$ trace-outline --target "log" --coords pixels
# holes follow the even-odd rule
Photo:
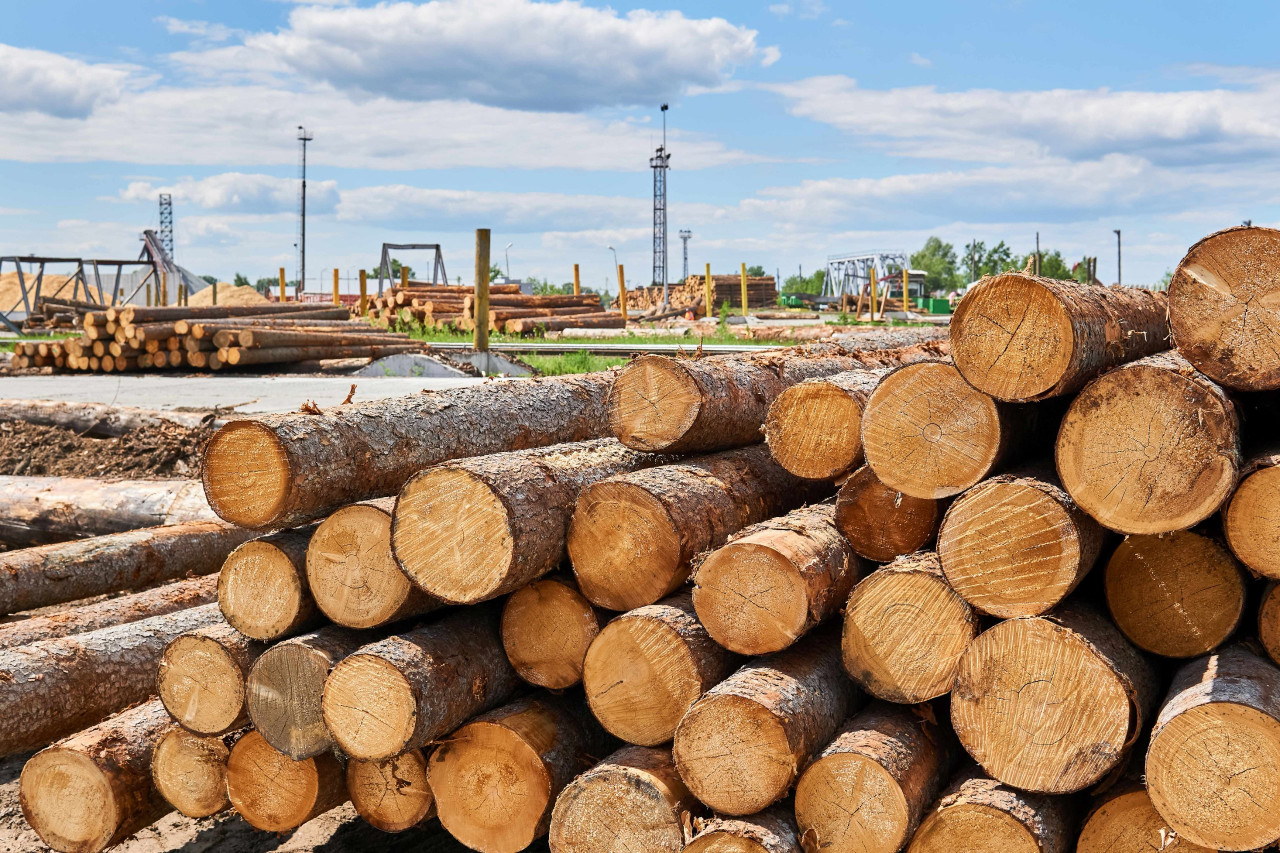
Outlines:
[[[539,332],[560,331],[579,328],[625,328],[626,323],[620,314],[610,312],[606,313],[559,317],[540,317],[510,320],[505,322],[504,331],[509,334],[525,334]]]
[[[213,624],[177,636],[165,648],[159,660],[156,682],[156,692],[173,718],[193,733],[212,736],[245,726],[247,721],[245,680],[251,665],[268,645],[239,633],[221,619]]]
[[[695,826],[697,833],[684,849],[685,853],[803,853],[804,848],[794,819],[786,808],[778,806],[750,816],[738,818],[714,818],[697,822]]]
[[[1270,390],[1280,387],[1280,356],[1277,349],[1280,339],[1274,330],[1280,286],[1275,273],[1280,256],[1280,230],[1247,226],[1231,228],[1211,234],[1192,246],[1178,266],[1169,285],[1169,320],[1173,341],[1181,354],[1212,381],[1240,390]]]
[[[738,654],[759,655],[783,650],[826,619],[836,614],[846,601],[853,586],[866,568],[834,525],[834,504],[828,503],[796,509],[789,514],[748,527],[702,559],[695,572],[692,599],[699,620],[715,642]]]
[[[82,634],[36,642],[0,652],[0,682],[6,686],[0,693],[0,756],[38,747],[94,724],[115,713],[152,695],[156,666],[167,643],[180,634],[220,620],[216,605],[210,604]]]
[[[1266,847],[1280,839],[1280,793],[1274,783],[1280,768],[1280,670],[1245,646],[1231,646],[1217,653],[1190,661],[1176,673],[1153,727],[1145,764],[1147,787],[1155,808],[1184,839],[1212,849],[1245,850]]]
[[[291,330],[263,328],[246,328],[235,334],[240,348],[285,348],[387,346],[404,343],[417,343],[405,335],[371,331],[356,333],[344,330]],[[218,341],[220,332],[215,338],[215,345]]]
[[[719,813],[737,816],[755,814],[781,799],[854,706],[858,694],[842,672],[833,630],[819,630],[785,651],[751,661],[699,699],[681,721],[674,735],[673,756],[682,779],[699,800]]]
[[[1172,658],[1189,658],[1204,654],[1221,645],[1238,627],[1244,612],[1248,577],[1228,551],[1210,537],[1181,530],[1166,536],[1128,536],[1112,555],[1105,568],[1105,595],[1114,623],[1133,644],[1144,651]]]
[[[685,786],[676,771],[669,748],[626,746],[606,758],[568,784],[558,796],[552,814],[548,837],[551,853],[613,853],[627,849],[651,853],[681,853],[684,849],[684,823],[687,816],[701,814],[702,807]]]
[[[472,604],[511,592],[554,570],[564,559],[570,518],[580,492],[589,485],[616,474],[660,464],[665,457],[630,450],[611,438],[594,441],[498,454],[445,464],[417,474],[405,484],[396,502],[392,526],[392,551],[401,570],[418,586],[445,602]]]
[[[916,498],[902,493],[883,484],[868,465],[863,465],[842,484],[837,495],[834,520],[837,527],[848,540],[855,554],[873,562],[886,563],[898,557],[929,548],[935,540],[947,503],[929,498]]]
[[[543,295],[513,294],[495,294],[491,292],[489,300],[490,307],[535,308],[556,308],[590,306],[599,309],[601,302],[598,294],[565,294]],[[463,299],[463,314],[474,315],[474,295],[466,295]]]
[[[210,339],[219,331],[228,329],[259,328],[295,329],[302,328],[342,328],[365,332],[374,332],[380,329],[362,320],[351,319],[347,308],[336,307],[311,311],[292,313],[286,316],[247,317],[206,320],[193,319],[175,321],[175,330],[180,334],[189,335],[197,340]]]
[[[135,324],[126,324],[117,329],[117,338],[121,337],[121,332],[124,339],[134,339],[140,342],[145,341],[162,341],[173,337],[178,334],[175,330],[175,322],[163,322]]]
[[[503,652],[495,606],[457,611],[420,627],[368,644],[335,665],[324,687],[322,706],[325,723],[337,744],[346,754],[366,760],[389,758],[409,749],[420,748],[444,736],[474,715],[495,708],[513,696],[521,683]]]
[[[382,344],[347,346],[318,345],[312,346],[290,346],[254,349],[236,347],[225,349],[225,357],[219,352],[225,364],[235,366],[244,366],[260,364],[293,363],[304,361],[344,358],[378,358],[399,353],[422,350],[425,345],[416,342],[409,344]]]
[[[1143,784],[1133,780],[1123,780],[1110,788],[1096,800],[1083,822],[1075,850],[1079,853],[1113,853],[1117,851],[1134,851],[1151,850],[1166,853],[1213,853],[1209,849],[1190,842],[1179,836],[1168,823],[1156,810]]]
[[[895,853],[903,848],[940,793],[955,753],[945,731],[930,719],[931,711],[874,702],[845,723],[799,779],[795,796],[796,824],[803,835],[819,838],[822,850],[832,853]]]
[[[407,287],[398,286],[391,289],[390,293],[406,293],[416,296],[424,294],[428,295],[455,296],[460,298],[474,295],[474,287],[470,285],[440,285],[430,282],[410,279]],[[492,295],[512,295],[521,293],[520,284],[498,284],[490,283],[489,290]]]
[[[344,769],[331,752],[299,761],[294,761],[271,747],[258,732],[251,730],[234,745],[227,766],[227,791],[232,806],[254,828],[272,832],[287,832],[348,801]]]
[[[158,701],[152,700],[117,715],[41,751],[24,765],[18,786],[22,815],[46,845],[62,853],[97,853],[117,843],[172,811],[151,782],[150,767],[153,746],[172,723]]]
[[[346,767],[346,783],[351,802],[362,818],[383,832],[401,832],[430,820],[436,814],[434,797],[428,783],[428,766],[422,750],[413,749],[389,759],[367,761],[353,758],[348,760]]]
[[[1273,581],[1268,583],[1264,589],[1259,609],[1257,624],[1258,638],[1268,656],[1273,662],[1280,663],[1280,585]]]
[[[223,614],[229,624],[240,633],[252,639],[269,642],[317,626],[324,620],[310,592],[305,567],[307,548],[314,530],[313,526],[295,531],[286,531],[267,535],[243,544],[229,555],[220,573],[218,585],[218,601]]]
[[[0,624],[0,650],[36,642],[79,634],[133,622],[214,602],[217,595],[217,577],[211,575],[170,583],[147,591],[73,608],[46,616],[37,616],[14,622]]]
[[[631,361],[618,376],[609,396],[609,423],[615,436],[634,449],[668,453],[705,452],[756,443],[770,406],[785,389],[804,380],[855,370],[869,370],[946,354],[946,344],[932,343],[895,350],[849,351],[836,344],[809,345],[747,355],[719,356],[697,359],[680,359],[649,354]]]
[[[311,594],[317,606],[332,622],[352,628],[371,628],[431,612],[442,603],[415,586],[398,567],[391,551],[391,527],[394,498],[381,498],[337,510],[317,526],[306,553],[306,573]]]
[[[830,482],[807,482],[786,472],[770,455],[765,445],[755,445],[607,478],[588,486],[578,497],[568,535],[568,553],[583,594],[600,607],[624,611],[657,601],[686,583],[696,555],[720,546],[737,530],[830,494]],[[668,457],[649,457],[665,462]]]
[[[868,400],[862,422],[862,440],[867,463],[886,486],[915,497],[936,499],[959,494],[1025,454],[1036,442],[1032,439],[1038,412],[1032,408],[999,402],[969,385],[951,363],[933,361],[902,366],[886,374]]]
[[[1079,506],[1106,527],[1125,534],[1155,534],[1190,528],[1218,510],[1233,490],[1241,464],[1239,419],[1232,402],[1222,390],[1175,353],[1166,353],[1126,364],[1091,382],[1073,401],[1063,421],[1056,443],[1056,466],[1063,485]]]
[[[1169,301],[1164,293],[1135,288],[1055,280],[1021,272],[1010,272],[986,278],[968,290],[956,307],[950,326],[953,359],[963,378],[980,391],[1003,401],[1026,402],[1071,394],[1099,374],[1119,364],[1168,349],[1167,311]]]
[[[212,437],[205,452],[203,475],[210,506],[223,518],[249,528],[295,527],[353,502],[395,494],[415,472],[451,459],[594,438],[607,431],[605,401],[613,376],[607,372],[558,378],[499,382],[335,408],[324,414],[287,414],[230,422]]]
[[[83,402],[68,402],[45,400],[0,399],[0,421],[21,421],[34,424],[60,427],[84,435],[104,437],[119,437],[144,426],[172,424],[194,429],[213,423],[213,415],[183,412],[169,412]]]
[[[150,323],[181,320],[279,316],[289,317],[301,312],[347,310],[336,307],[321,309],[314,304],[298,303],[277,303],[240,306],[167,306],[148,307],[132,306],[107,308],[107,320],[131,324]]]
[[[952,853],[956,851],[985,850],[1025,853],[1073,853],[1076,823],[1073,802],[1070,798],[1044,796],[1018,790],[986,777],[975,769],[961,772],[923,821],[907,849],[907,853]]]
[[[1256,573],[1272,579],[1280,578],[1280,480],[1280,451],[1269,450],[1251,457],[1241,468],[1238,484],[1222,514],[1223,529],[1227,543],[1237,558]]]
[[[1054,608],[1076,588],[1092,568],[1103,546],[1105,531],[1078,507],[1049,471],[1031,470],[987,479],[957,497],[944,516],[938,536],[937,551],[944,574],[955,591],[982,613],[1002,618],[1040,615]]]
[[[457,730],[432,753],[429,762],[429,784],[435,796],[440,823],[456,839],[472,849],[498,853],[521,851],[547,833],[555,800],[570,781],[597,761],[607,739],[579,704],[548,695],[528,697],[482,715]]]
[[[570,576],[549,576],[512,593],[504,603],[501,626],[502,638],[507,657],[520,677],[531,684],[551,689],[566,689],[581,682],[587,649],[599,633],[606,618],[581,593]]]
[[[633,610],[608,623],[588,649],[583,670],[583,687],[592,713],[607,731],[629,743],[653,747],[670,740],[686,711],[710,688],[725,678],[739,661],[737,657],[715,643],[697,619],[689,591],[683,591],[658,603]]]
[[[246,733],[243,729],[216,736],[195,735],[178,725],[173,725],[157,740],[151,761],[151,776],[157,790],[172,807],[187,817],[198,818],[208,817],[231,806],[227,794],[227,766],[232,746]]]
[[[947,584],[936,553],[922,552],[901,557],[867,576],[855,586],[846,605],[842,642],[843,665],[848,675],[872,696],[896,703],[919,703],[951,691],[961,657],[979,631],[978,616],[971,606]]]
[[[1071,793],[1092,785],[1120,763],[1153,713],[1157,699],[1155,678],[1147,662],[1102,615],[1083,606],[1066,604],[1046,616],[1017,618],[996,624],[974,640],[961,658],[951,698],[952,725],[963,746],[988,774],[1007,784],[1038,793]]]
[[[868,398],[887,370],[855,370],[826,377],[806,380],[788,388],[780,394],[770,407],[764,425],[765,439],[774,458],[790,473],[807,479],[826,480],[854,470],[863,462],[861,431],[863,414]]]
[[[87,478],[0,476],[0,540],[16,548],[75,539],[80,539],[142,528],[214,519],[198,483],[181,480],[100,480]]]

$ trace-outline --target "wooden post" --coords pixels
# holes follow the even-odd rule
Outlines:
[[[409,270],[407,266],[402,265],[401,272],[401,287],[408,289],[408,280]]]
[[[742,311],[742,316],[748,316],[748,292],[746,266],[743,262],[740,267]]]
[[[359,310],[360,316],[367,316],[368,312],[367,283],[367,270],[361,269],[359,273]]]
[[[218,284],[216,281],[211,285],[212,289],[212,304],[217,306],[218,302]]]
[[[186,292],[186,285],[183,283],[178,283],[177,292],[176,296],[178,305],[183,305],[184,303]]]
[[[146,283],[146,306],[151,308],[153,301],[153,283],[152,278],[155,276],[148,276],[145,281]]]
[[[340,280],[339,275],[339,269],[335,268],[333,271],[333,305],[340,305],[341,303],[339,291]]]
[[[168,302],[167,285],[167,271],[162,270],[160,280],[160,292],[158,302],[159,305],[163,306],[167,306]]]
[[[904,312],[909,310],[909,281],[908,272],[905,268],[902,272],[903,298],[903,308]]]
[[[877,273],[874,267],[870,267],[870,314],[869,319],[875,322],[877,313],[877,301],[878,279]]]
[[[711,270],[711,264],[707,263],[705,269],[704,289],[705,313],[705,317],[711,317],[713,313],[713,288]]]
[[[487,352],[489,347],[488,335],[489,327],[490,229],[476,229],[475,267],[475,292],[473,306],[473,314],[475,321],[473,344],[474,349],[480,352]]]
[[[575,263],[573,266],[573,295],[580,295],[580,281],[579,264]]]
[[[279,268],[279,278],[280,298],[280,302],[283,303],[286,301],[286,277],[285,268]]]
[[[626,288],[624,266],[620,263],[618,266],[618,279],[620,291],[620,300],[621,312],[624,325],[628,321],[627,302],[627,293]]]

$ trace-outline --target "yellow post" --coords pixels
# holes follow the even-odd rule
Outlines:
[[[333,305],[341,305],[339,289],[340,280],[339,275],[339,269],[335,268],[333,271]]]
[[[711,270],[711,264],[707,263],[705,269],[705,284],[704,288],[705,316],[710,318],[713,314],[713,286]]]
[[[741,282],[742,315],[745,317],[748,316],[748,291],[746,267],[745,263],[742,263],[740,268]]]
[[[903,311],[909,310],[909,281],[908,272],[905,268],[902,272],[903,298]]]
[[[153,301],[153,280],[154,276],[151,276],[146,279],[146,306],[151,308]]]
[[[286,300],[286,277],[285,268],[279,268],[279,278],[280,300],[283,304]]]
[[[362,317],[367,316],[368,312],[367,283],[367,270],[361,269],[359,273],[359,313]]]
[[[180,282],[177,289],[177,299],[176,304],[180,306],[184,304],[185,293],[186,285]]]
[[[870,318],[873,322],[876,318],[877,310],[877,299],[878,279],[876,270],[873,266],[870,270]]]
[[[476,229],[475,265],[475,281],[473,307],[474,326],[473,347],[477,352],[487,352],[489,348],[488,340],[490,267],[490,229]]]
[[[579,264],[575,263],[573,266],[573,295],[580,295],[580,279]]]
[[[167,306],[167,271],[161,270],[160,289],[158,305]]]
[[[628,322],[627,299],[627,295],[625,279],[624,266],[621,264],[618,265],[618,277],[620,292],[620,303],[622,318],[624,322],[624,326]]]
[[[407,266],[402,266],[401,271],[401,287],[408,289],[408,275],[409,271]]]

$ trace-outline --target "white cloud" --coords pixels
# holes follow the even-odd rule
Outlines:
[[[799,0],[794,6],[788,3],[779,3],[770,5],[768,9],[771,13],[779,17],[785,17],[795,13],[799,18],[812,19],[819,17],[829,9],[822,0]]]
[[[161,16],[154,19],[156,23],[162,24],[170,35],[191,35],[205,42],[223,42],[233,37],[243,35],[243,31],[234,29],[222,24],[198,20],[185,20],[167,16]]]
[[[762,67],[769,67],[776,63],[781,57],[781,50],[776,46],[768,46],[763,49],[761,63]]]
[[[768,6],[768,11],[780,17],[786,16],[792,13],[792,8],[789,4],[783,3],[776,4],[772,4]]]
[[[0,112],[35,112],[63,118],[85,117],[100,105],[118,100],[130,86],[137,70],[132,66],[91,64],[55,53],[0,44]]]
[[[192,205],[205,210],[263,214],[295,210],[298,204],[299,183],[297,179],[258,174],[229,172],[200,179],[186,178],[172,184],[158,186],[149,181],[133,181],[120,191],[118,198],[124,201],[154,201],[160,193],[171,193],[176,205]],[[333,211],[338,203],[337,182],[332,180],[308,180],[308,211],[321,214]]]
[[[909,56],[909,62],[914,65],[925,68],[931,68],[933,65],[932,61],[917,52],[912,52]]]

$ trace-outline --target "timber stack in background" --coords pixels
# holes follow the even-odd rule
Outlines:
[[[667,289],[667,297],[671,310],[702,309],[705,301],[706,275],[691,275],[683,282],[671,285]],[[740,275],[720,275],[712,274],[712,313],[718,312],[725,303],[732,309],[742,309],[742,279]],[[778,293],[776,279],[772,276],[748,276],[746,280],[748,308],[768,308],[777,306]],[[660,285],[629,290],[627,302],[629,311],[637,313],[661,309],[663,298],[663,289]],[[614,299],[614,307],[618,307],[618,300]]]
[[[516,334],[532,333],[538,330],[555,331],[571,328],[624,328],[621,311],[605,311],[599,295],[590,293],[537,295],[521,293],[519,284],[490,284],[488,325],[492,331]],[[432,285],[409,281],[407,285],[394,287],[371,301],[371,315],[393,327],[398,323],[414,322],[428,328],[470,331],[476,327],[473,287]]]
[[[30,759],[21,778],[23,815],[56,850],[100,851],[175,809],[196,816],[232,809],[260,830],[283,833],[346,801],[378,829],[405,833],[434,820],[471,850],[516,853],[544,836],[555,853],[723,851],[754,853],[892,853],[1259,850],[1280,841],[1280,481],[1280,449],[1270,447],[1280,380],[1280,335],[1245,314],[1280,299],[1280,231],[1249,227],[1214,234],[1190,249],[1166,294],[1003,273],[975,284],[960,303],[946,343],[864,352],[829,344],[693,359],[645,356],[612,373],[491,384],[414,398],[226,424],[210,444],[203,472],[211,507],[259,536],[227,543],[214,606],[209,582],[137,595],[115,625],[98,604],[78,622],[1,650],[0,741],[9,753],[55,742]],[[122,568],[88,548],[82,562],[96,592]]]

